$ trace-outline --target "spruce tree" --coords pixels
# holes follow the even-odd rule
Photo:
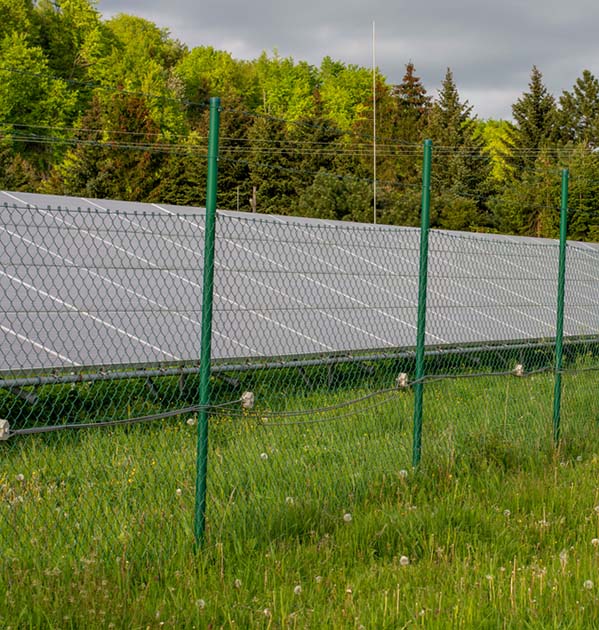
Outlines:
[[[477,128],[476,119],[472,114],[472,108],[467,101],[461,101],[451,70],[448,68],[438,97],[432,107],[426,132],[433,142],[435,158],[434,185],[438,193],[444,193],[446,211],[436,214],[439,227],[449,227],[453,229],[465,229],[486,225],[488,221],[486,202],[489,195],[491,164],[490,156],[486,150],[484,141]],[[456,200],[455,209],[448,201],[453,196]],[[464,199],[471,200],[467,204]]]
[[[526,170],[534,166],[539,150],[555,141],[557,136],[557,113],[555,100],[543,83],[542,73],[533,65],[529,86],[529,91],[523,94],[512,107],[512,112],[515,123],[508,129],[506,144],[506,160],[510,168],[513,177],[521,178]]]
[[[558,119],[561,140],[582,143],[591,148],[597,148],[599,144],[599,80],[588,70],[584,70],[582,76],[576,80],[571,93],[565,90],[560,98],[560,109]]]
[[[405,185],[416,182],[419,176],[419,168],[421,157],[417,151],[413,151],[411,145],[419,145],[423,139],[423,135],[432,104],[432,98],[428,95],[420,79],[415,73],[414,64],[410,61],[406,66],[406,71],[400,84],[392,86],[391,94],[396,100],[398,109],[397,116],[397,141],[400,145],[397,160],[397,175]]]

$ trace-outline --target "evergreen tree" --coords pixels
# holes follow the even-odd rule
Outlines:
[[[220,132],[221,140],[220,145],[218,175],[218,207],[236,211],[239,199],[239,210],[251,210],[250,199],[252,195],[252,183],[250,179],[250,164],[248,160],[248,153],[250,148],[249,135],[252,118],[245,113],[243,102],[240,96],[233,95],[223,101],[223,111],[220,118]],[[206,136],[208,132],[208,121],[206,117]],[[267,157],[267,161],[271,158]]]
[[[392,86],[391,94],[397,101],[398,107],[397,136],[400,143],[398,156],[396,162],[397,175],[405,184],[413,184],[419,176],[420,153],[416,151],[412,151],[410,145],[419,145],[422,141],[425,128],[432,104],[432,98],[428,95],[420,79],[415,73],[414,64],[410,61],[406,66],[406,71],[403,77],[401,84]]]
[[[560,178],[556,165],[554,152],[548,149],[542,149],[531,168],[527,169],[520,179],[511,183],[494,202],[494,211],[497,228],[502,232],[528,236],[556,238],[559,233]]]
[[[185,141],[180,143],[162,158],[156,179],[156,185],[148,195],[148,201],[153,202],[187,206],[205,207],[206,197],[207,160],[205,151],[206,137],[195,131],[190,132]]]
[[[251,185],[257,189],[257,212],[276,214],[290,214],[296,202],[296,187],[294,179],[297,175],[297,154],[293,147],[288,141],[286,123],[277,118],[262,115],[256,116],[249,131],[250,149],[248,160]]]
[[[94,97],[90,108],[82,120],[76,148],[68,152],[65,158],[56,168],[46,184],[46,190],[63,194],[143,201],[147,199],[156,185],[156,175],[159,171],[162,155],[153,150],[160,131],[153,121],[146,103],[142,97],[125,94],[117,94],[108,99]]]
[[[426,92],[420,78],[415,73],[415,65],[410,61],[406,66],[406,71],[402,79],[401,84],[391,86],[391,95],[398,100],[400,112],[406,115],[417,122],[421,121],[426,118],[432,103],[432,98]]]
[[[29,162],[19,154],[12,151],[9,143],[4,143],[0,148],[0,189],[24,192],[36,192],[39,182],[39,176],[35,170]]]
[[[599,144],[599,80],[588,70],[584,70],[582,76],[576,80],[571,93],[565,90],[560,98],[560,109],[558,118],[560,135],[563,140],[583,143],[592,148],[597,148]]]
[[[569,185],[569,209],[568,232],[569,237],[576,240],[582,240],[599,241],[599,155],[585,144],[580,142],[569,155],[568,166],[570,170],[571,177]]]
[[[474,204],[461,201],[455,204],[455,216],[452,218],[450,208],[444,213],[439,214],[439,227],[450,227],[454,229],[467,229],[476,225],[486,225],[489,220],[486,208],[486,202],[490,193],[490,183],[491,161],[483,139],[478,131],[476,120],[472,115],[472,108],[467,101],[461,102],[451,70],[448,68],[438,97],[432,107],[426,132],[436,146],[433,184],[438,193],[449,193],[455,197],[474,200]],[[478,209],[477,217],[471,211],[473,207]],[[462,221],[457,221],[457,215],[464,217]],[[464,208],[468,208],[468,212],[464,212]]]
[[[349,177],[337,176],[326,171],[322,171],[316,175],[311,185],[306,188],[300,195],[298,203],[298,213],[304,216],[333,220],[348,220],[362,222],[372,222],[372,187],[368,182]]]
[[[537,156],[538,150],[556,140],[557,134],[557,113],[555,100],[543,84],[541,72],[533,65],[529,86],[529,91],[524,93],[512,107],[512,111],[515,124],[508,129],[506,144],[506,160],[511,170],[511,175],[517,178],[521,177],[526,169],[533,167]]]

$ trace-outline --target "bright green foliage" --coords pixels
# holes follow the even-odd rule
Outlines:
[[[371,109],[372,95],[372,73],[367,69],[332,61],[330,57],[325,57],[321,64],[320,71],[320,83],[319,88],[323,111],[324,115],[331,120],[342,130],[347,131]]]
[[[37,143],[37,136],[56,135],[72,118],[77,97],[62,80],[53,78],[48,71],[47,62],[40,48],[29,44],[26,36],[14,33],[5,37],[0,43],[0,119],[5,130],[12,131],[15,151],[24,155],[41,167],[53,159],[53,150]],[[31,137],[35,137],[30,141],[20,140],[25,136]]]
[[[38,26],[39,42],[48,58],[50,69],[53,73],[68,79],[85,79],[88,66],[96,60],[103,51],[97,51],[97,41],[101,37],[102,25],[99,13],[94,3],[89,0],[61,0],[57,3],[50,0],[42,0],[36,5],[35,18]]]
[[[183,106],[172,99],[174,95],[170,88],[171,69],[175,66],[184,53],[184,48],[178,41],[170,39],[167,30],[159,28],[153,23],[138,17],[121,14],[106,22],[106,36],[102,44],[102,49],[108,48],[108,52],[97,58],[88,71],[91,77],[102,85],[112,89],[117,88],[154,96],[147,99],[152,119],[166,136],[173,132],[180,132],[183,127]],[[111,90],[105,92],[106,98],[110,98]]]
[[[65,82],[52,78],[48,70],[47,62],[41,49],[30,45],[25,36],[15,33],[5,37],[0,44],[0,120],[10,123],[21,123],[35,125],[53,125],[59,127],[67,121],[72,114],[74,99]]]
[[[599,80],[588,70],[584,70],[582,76],[576,80],[572,92],[565,91],[560,98],[560,109],[558,118],[560,127],[560,134],[564,140],[583,143],[595,149],[599,146]]]
[[[266,114],[291,121],[295,121],[312,113],[314,106],[313,92],[316,86],[316,70],[305,62],[294,63],[292,57],[282,58],[276,52],[272,58],[264,52],[255,63],[255,69],[262,101],[259,110]]]
[[[253,187],[258,191],[258,211],[373,220],[373,78],[371,69],[325,57],[318,67],[273,52],[245,61],[207,45],[189,50],[152,21],[124,13],[103,21],[97,0],[0,0],[0,116],[4,137],[1,159],[4,187],[60,192],[82,190],[180,203],[203,204],[205,161],[202,146],[208,134],[206,108],[209,96],[221,96],[222,134],[218,206],[249,210]],[[433,139],[432,226],[463,230],[506,230],[520,234],[555,234],[555,223],[538,208],[546,205],[548,181],[566,164],[585,175],[571,180],[581,211],[572,220],[571,235],[590,240],[598,236],[591,209],[596,200],[594,158],[587,152],[599,146],[599,80],[587,69],[556,102],[543,83],[541,72],[533,66],[527,91],[513,104],[513,121],[477,121],[468,102],[462,102],[450,70],[434,104],[410,60],[400,83],[392,85],[378,72],[376,76],[376,191],[377,221],[396,224],[419,225],[419,202],[423,138]],[[135,97],[148,119],[146,126],[134,121],[135,114],[117,115],[125,96]],[[111,146],[76,146],[80,140],[104,141],[116,139],[144,140],[144,151],[127,148],[120,141]],[[115,167],[132,169],[134,183],[129,187]],[[527,192],[527,186],[539,186],[539,190]]]
[[[491,177],[499,184],[505,184],[509,178],[510,171],[505,156],[505,146],[508,141],[508,136],[510,125],[509,121],[488,119],[483,121],[477,119],[477,128],[478,134],[484,139],[485,147],[491,158]]]
[[[209,46],[199,46],[183,56],[174,69],[174,74],[182,81],[183,87],[182,97],[190,101],[199,102],[206,101],[212,96],[219,96],[226,102],[233,98],[242,97],[246,103],[252,104],[256,103],[257,85],[252,66],[247,62],[234,60],[230,53],[216,50]]]
[[[33,10],[33,0],[0,0],[0,41],[5,37],[14,33],[20,33],[30,38],[34,37],[36,32],[33,28],[33,22],[32,18]]]

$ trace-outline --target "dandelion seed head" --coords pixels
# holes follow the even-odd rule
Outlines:
[[[186,423],[190,426],[194,426],[196,423],[196,419],[195,417],[191,417],[187,419]]]
[[[583,458],[582,455],[580,455],[576,457],[576,461],[578,462],[582,462]]]
[[[322,581],[322,576],[318,575],[315,578],[316,583],[321,583]]]
[[[599,538],[594,538],[591,540],[591,544],[595,547],[598,547],[599,545]]]
[[[236,589],[240,589],[242,585],[242,583],[240,579],[238,578],[236,578],[234,582],[234,586]]]
[[[410,564],[410,561],[408,556],[402,555],[400,558],[399,562],[401,566],[406,566]]]
[[[585,581],[583,585],[586,590],[590,590],[593,589],[594,585],[593,581],[591,580],[585,580]]]
[[[294,587],[294,594],[296,595],[300,595],[302,592],[302,588],[299,584]]]
[[[181,496],[182,494],[182,490],[181,488],[177,488],[175,492],[177,496]]]
[[[398,474],[399,474],[399,477],[404,479],[407,478],[408,474],[408,471],[405,469],[401,469]]]
[[[262,452],[260,455],[260,458],[263,460],[267,460],[268,458],[268,454],[266,452]]]
[[[349,513],[345,513],[343,517],[344,522],[348,523],[352,521],[352,514],[348,512]]]
[[[201,599],[197,599],[199,600],[196,600],[196,606],[201,609],[204,609],[206,605],[206,604],[205,600]]]
[[[599,513],[599,505],[596,505],[594,508],[595,513]]]
[[[287,496],[285,500],[286,504],[291,505],[295,504],[294,503],[294,498],[290,496]]]
[[[23,482],[25,479],[24,475],[20,473],[16,475],[16,480],[20,482]]]
[[[511,515],[511,511],[509,509],[505,509],[503,512],[503,514],[505,517],[509,517]]]

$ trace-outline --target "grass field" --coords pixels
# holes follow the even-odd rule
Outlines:
[[[209,469],[208,528],[204,547],[198,551],[193,544],[196,427],[185,418],[134,426],[12,438],[0,446],[0,628],[378,628],[599,628],[599,404],[597,372],[564,375],[562,444],[556,452],[551,437],[553,378],[548,375],[443,380],[426,386],[422,466],[411,469],[412,393],[397,391],[330,414],[309,414],[282,419],[220,414],[211,420]],[[335,404],[363,395],[367,390],[315,391],[301,399],[304,409]]]

